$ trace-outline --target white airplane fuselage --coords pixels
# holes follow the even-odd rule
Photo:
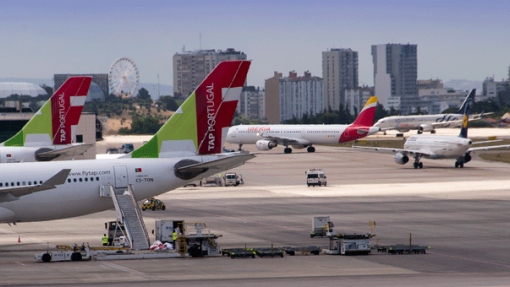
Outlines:
[[[0,164],[7,163],[35,162],[40,161],[35,155],[39,152],[46,152],[51,150],[55,150],[64,149],[72,145],[42,145],[40,146],[34,146],[14,147],[0,146]]]
[[[424,155],[424,157],[435,159],[457,158],[465,155],[473,143],[470,139],[456,136],[425,135],[416,135],[408,138],[404,145],[404,149],[434,154],[433,156]]]
[[[442,124],[440,126],[441,128],[452,127],[458,127],[462,124],[463,114],[436,114],[434,115],[421,115],[399,116],[392,116],[383,118],[376,122],[373,126],[381,128],[381,130],[388,129],[392,129],[400,131],[406,131],[419,129],[422,125]],[[478,115],[470,115],[469,118],[470,120],[474,119]],[[430,126],[430,130],[435,127]]]
[[[118,191],[126,190],[128,184],[132,185],[135,197],[137,201],[164,193],[181,186],[194,179],[185,180],[178,178],[174,171],[175,164],[184,159],[190,159],[203,162],[218,158],[218,156],[190,156],[188,157],[144,159],[88,160],[79,161],[22,163],[5,165],[0,165],[0,182],[3,187],[10,186],[26,186],[35,182],[42,183],[63,169],[71,169],[69,175],[64,184],[58,185],[53,189],[41,191],[19,197],[19,199],[0,203],[0,222],[26,222],[52,220],[80,216],[113,208],[113,203],[111,197],[100,197],[100,186],[107,188],[110,184]],[[208,176],[218,171],[212,169],[199,176]]]
[[[257,141],[266,139],[266,137],[284,138],[288,138],[301,140],[303,144],[308,145],[314,144],[325,145],[339,144],[341,142],[353,140],[364,136],[374,134],[380,130],[377,128],[370,128],[368,133],[351,135],[353,134],[344,133],[350,125],[262,125],[258,126],[244,125],[230,127],[226,141],[233,144],[255,144]]]

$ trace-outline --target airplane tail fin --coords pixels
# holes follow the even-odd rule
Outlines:
[[[92,77],[70,77],[51,97],[18,133],[3,143],[4,146],[25,146],[48,145],[60,145],[72,143],[87,95],[91,84]]]
[[[375,113],[377,102],[377,97],[370,97],[366,104],[365,105],[352,125],[366,126],[368,127],[373,125]]]
[[[461,106],[457,112],[454,113],[459,114],[463,114],[465,110],[467,104],[471,103],[471,105],[474,104],[475,92],[473,91],[477,89],[473,89],[468,95],[463,102]]]
[[[476,93],[476,89],[472,89],[468,96],[466,98],[462,106],[464,108],[463,113],[463,121],[460,132],[459,137],[467,138],[468,127],[469,113],[471,108],[474,103],[475,93]]]
[[[133,158],[152,158],[191,155],[201,155],[221,153],[228,129],[231,124],[237,105],[251,62],[247,61],[225,61],[219,63],[216,67],[204,80],[154,136],[151,140],[129,155]]]

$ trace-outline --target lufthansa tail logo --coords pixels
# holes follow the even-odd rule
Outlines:
[[[464,115],[463,122],[463,128],[467,128],[468,122],[468,120],[467,115]]]

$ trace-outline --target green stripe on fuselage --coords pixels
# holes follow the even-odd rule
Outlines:
[[[51,141],[52,137],[52,129],[51,106],[51,100],[48,100],[43,106],[16,135],[4,142],[4,146],[24,146],[25,144],[26,136],[29,134],[48,134]],[[52,145],[52,142],[48,143]]]
[[[182,140],[193,140],[196,149],[198,150],[197,131],[196,100],[195,93],[192,93],[188,98],[181,106],[182,113],[174,113],[171,117],[160,129],[151,140],[141,147],[131,153],[131,158],[158,158],[161,151],[163,141]]]

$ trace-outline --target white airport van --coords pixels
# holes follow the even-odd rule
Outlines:
[[[307,185],[310,186],[316,186],[314,185],[322,186],[322,185],[326,186],[327,184],[326,178],[327,178],[323,170],[321,169],[311,169],[305,172],[307,176]]]

